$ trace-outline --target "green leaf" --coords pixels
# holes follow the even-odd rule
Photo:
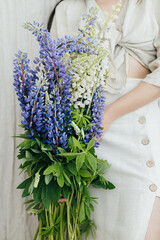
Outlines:
[[[91,175],[89,171],[84,169],[81,169],[79,172],[79,174],[83,177],[91,177]]]
[[[66,150],[60,147],[57,147],[60,153],[62,153],[66,152]]]
[[[27,159],[32,159],[33,155],[28,151],[26,151],[25,156]]]
[[[31,214],[38,214],[39,212],[40,211],[36,209],[32,209],[26,213]]]
[[[87,159],[90,165],[94,171],[95,172],[97,168],[97,161],[95,157],[89,152],[87,152]]]
[[[50,203],[50,199],[48,195],[49,193],[48,189],[48,185],[46,185],[44,184],[42,188],[42,191],[41,195],[42,201],[46,209],[49,210]]]
[[[28,189],[29,194],[31,195],[33,191],[34,187],[34,179],[33,179]]]
[[[29,188],[32,183],[32,179],[31,178],[31,182],[28,182],[22,194],[22,196],[23,198],[29,196],[30,195]]]
[[[85,205],[85,211],[88,218],[90,218],[91,217],[91,213],[90,209],[86,203]]]
[[[68,197],[68,195],[70,191],[68,187],[66,186],[62,188],[62,196],[67,199]]]
[[[45,175],[45,182],[47,186],[52,179],[53,177],[53,174],[48,174],[50,175]]]
[[[32,181],[32,177],[29,178],[25,180],[20,184],[17,186],[17,189],[23,189],[28,185],[30,185]]]
[[[39,188],[34,188],[33,192],[33,196],[35,204],[38,204],[41,200],[41,194],[43,186],[44,184],[45,186],[44,178],[45,177],[41,176],[40,181],[38,187]]]
[[[78,155],[76,158],[76,168],[78,172],[79,170],[82,166],[84,162],[85,156],[85,154],[81,154],[83,155]]]
[[[27,140],[23,142],[22,150],[23,148],[24,150],[27,149],[31,148],[32,140]]]
[[[96,171],[100,174],[104,174],[106,170],[110,168],[111,164],[109,164],[107,160],[98,159],[97,157],[98,169],[98,171]]]
[[[33,148],[30,149],[35,153],[41,153],[41,151]]]
[[[62,173],[61,171],[60,176],[57,177],[57,181],[60,187],[62,188],[64,185],[64,178]]]
[[[85,218],[85,214],[84,201],[82,201],[80,211],[80,222],[82,222]]]
[[[95,142],[95,137],[93,137],[89,142],[87,145],[87,151],[93,147]]]
[[[45,150],[52,151],[53,150],[51,146],[49,145],[46,145],[40,149],[47,151]]]
[[[100,176],[99,177],[99,178],[93,181],[91,184],[92,185],[95,187],[99,188],[108,189],[114,189],[115,187],[111,182],[107,181],[104,177]]]
[[[73,136],[73,141],[75,145],[76,146],[81,150],[83,151],[83,148],[78,140],[74,137]]]
[[[77,175],[76,164],[74,162],[70,162],[69,164],[68,162],[68,168],[70,172],[74,175]]]
[[[25,209],[26,211],[32,208],[35,204],[36,203],[32,203]]]
[[[35,202],[34,201],[32,198],[31,200],[25,201],[24,204],[27,204]]]
[[[57,182],[52,180],[47,186],[48,186],[48,196],[51,202],[55,205],[56,205],[60,197],[61,189],[59,185],[58,186]]]
[[[40,236],[45,236],[43,235],[48,236],[50,232],[51,232],[54,227],[55,226],[48,226],[50,227],[42,228],[43,229],[47,229],[43,231],[41,231]]]
[[[84,152],[76,153],[66,152],[68,153],[59,153],[56,155],[65,156],[67,157],[68,156],[75,156],[79,155],[84,154]]]
[[[35,138],[35,139],[38,144],[40,148],[41,146],[41,141],[37,138]]]
[[[92,212],[93,210],[94,212],[94,208],[93,204],[90,203],[89,206]]]
[[[66,173],[67,171],[63,166],[62,171],[64,176],[68,183],[71,184],[71,182],[69,178]],[[70,175],[70,172],[69,173]]]
[[[51,174],[49,173],[53,173],[53,175],[59,177],[60,175],[61,169],[61,165],[60,167],[59,163],[54,163],[56,164],[53,164],[46,169],[43,174],[46,175]]]

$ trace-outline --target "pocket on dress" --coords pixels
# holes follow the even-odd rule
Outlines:
[[[160,110],[160,97],[158,100],[158,105]]]

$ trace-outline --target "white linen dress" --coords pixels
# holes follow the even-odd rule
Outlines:
[[[100,141],[100,146],[96,150],[97,155],[101,158],[107,160],[111,165],[105,174],[106,179],[113,183],[116,188],[111,190],[98,189],[90,186],[91,195],[97,197],[98,205],[94,203],[94,211],[91,216],[97,226],[95,240],[144,240],[156,195],[160,197],[160,111],[159,98],[158,98],[142,107],[115,120],[111,125]],[[140,6],[136,4],[137,0],[126,0],[117,21],[116,27],[110,30],[112,35],[110,44],[113,57],[112,69],[111,76],[105,89],[106,99],[106,106],[134,88],[142,81],[159,86],[160,86],[160,43],[159,26],[156,13],[160,7],[159,1],[155,0],[144,0]],[[56,13],[51,32],[56,37],[60,37],[65,35],[75,33],[80,22],[81,14],[88,11],[92,6],[97,6],[96,0],[66,0],[57,7]],[[144,79],[132,78],[128,78],[128,54],[130,54],[151,71]],[[99,17],[103,20],[103,12],[99,9]],[[88,239],[93,239],[91,234]]]

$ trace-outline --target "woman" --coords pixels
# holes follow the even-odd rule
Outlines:
[[[158,1],[142,0],[137,2],[137,0],[124,0],[122,4],[121,10],[116,21],[116,26],[110,29],[111,38],[110,43],[112,58],[112,68],[111,75],[107,83],[106,100],[103,135],[100,140],[100,146],[96,151],[97,155],[101,158],[107,159],[111,165],[109,169],[106,173],[106,178],[114,184],[116,188],[112,190],[90,188],[92,196],[98,197],[98,205],[95,205],[95,209],[92,217],[97,226],[96,236],[96,240],[160,240],[160,130],[160,108],[159,104],[160,96],[160,35],[158,19],[158,12],[160,8]],[[104,11],[110,13],[112,5],[117,3],[119,0],[63,0],[57,7],[51,16],[48,26],[51,30],[54,37],[59,37],[76,32],[82,13],[89,11],[90,7],[95,6],[99,6],[99,13],[98,17],[104,20],[105,16]],[[51,25],[53,15],[54,17],[52,28]]]

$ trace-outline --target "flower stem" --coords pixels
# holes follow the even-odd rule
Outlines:
[[[53,226],[52,211],[52,202],[49,207],[49,216],[50,226]],[[53,231],[52,229],[50,236],[50,240],[53,240]]]
[[[63,231],[64,233],[63,229],[64,231],[63,226],[63,215],[64,203],[61,203],[60,206],[60,240],[61,240],[65,239],[63,237]]]
[[[40,217],[39,230],[39,236],[38,240],[42,240],[41,233],[41,229],[42,231],[41,227],[42,229],[42,221]]]

